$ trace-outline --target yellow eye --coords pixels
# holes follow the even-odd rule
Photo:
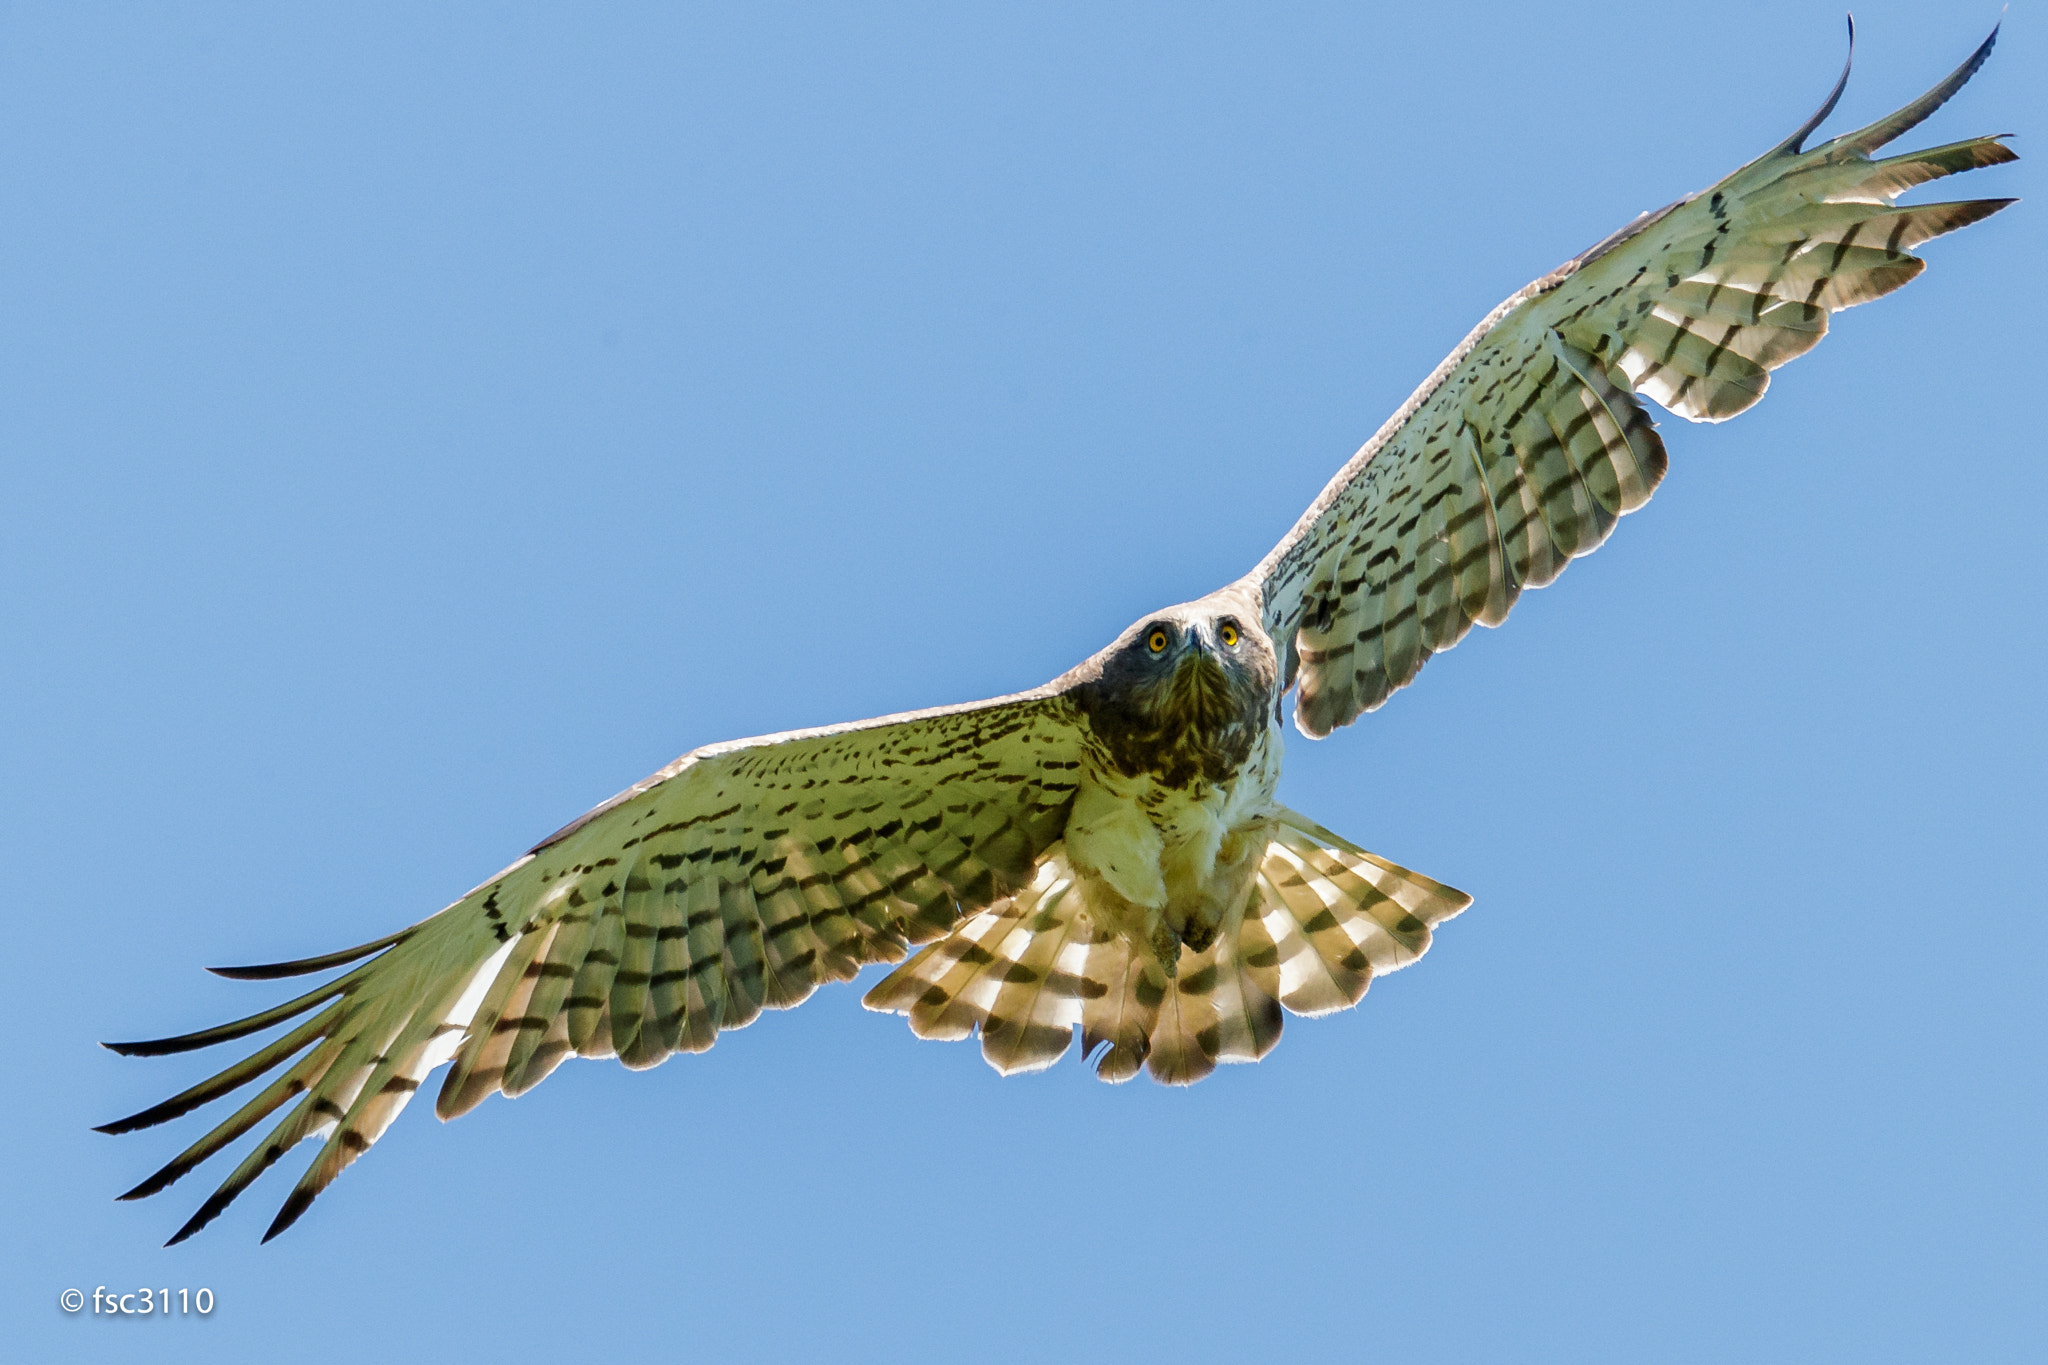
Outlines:
[[[1164,652],[1168,645],[1169,641],[1167,634],[1163,629],[1155,628],[1147,638],[1147,645],[1150,652],[1156,655]]]
[[[1226,623],[1219,628],[1218,639],[1227,648],[1235,648],[1240,638],[1239,632],[1235,625]]]

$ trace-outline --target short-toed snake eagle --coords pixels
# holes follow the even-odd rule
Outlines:
[[[166,1040],[111,1045],[129,1055],[179,1052],[302,1021],[216,1077],[102,1130],[119,1133],[163,1122],[284,1068],[248,1102],[124,1197],[153,1194],[277,1112],[285,1114],[171,1240],[189,1237],[301,1139],[326,1141],[268,1231],[275,1236],[380,1135],[437,1066],[450,1064],[435,1107],[452,1118],[497,1092],[520,1095],[571,1054],[649,1066],[880,962],[900,964],[865,996],[927,1038],[979,1037],[984,1057],[1003,1073],[1045,1068],[1069,1050],[1076,1027],[1100,1077],[1193,1083],[1224,1062],[1258,1060],[1278,1042],[1285,1012],[1316,1015],[1356,1004],[1374,976],[1413,963],[1469,897],[1363,850],[1275,801],[1287,694],[1302,732],[1320,738],[1379,705],[1476,624],[1500,625],[1524,589],[1545,585],[1651,497],[1667,461],[1643,398],[1695,421],[1720,422],[1758,401],[1773,369],[1818,343],[1833,312],[1892,292],[1922,271],[1910,248],[1998,211],[2005,199],[1895,206],[1903,190],[2015,157],[1995,136],[1887,158],[1873,155],[1946,102],[1989,56],[1990,40],[1921,99],[1867,127],[1804,149],[1843,87],[1783,143],[1703,192],[1642,217],[1501,303],[1343,468],[1288,534],[1247,576],[1207,596],[1145,616],[1098,653],[1043,687],[988,701],[719,744],[688,754],[569,825],[430,919],[352,950],[223,974],[263,980],[356,965],[295,999],[236,1022]]]

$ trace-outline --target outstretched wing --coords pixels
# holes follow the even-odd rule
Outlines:
[[[175,1038],[109,1045],[121,1053],[152,1056],[226,1042],[310,1013],[312,1017],[234,1066],[161,1104],[101,1128],[115,1134],[165,1121],[237,1089],[295,1057],[299,1060],[246,1104],[123,1198],[155,1194],[290,1102],[297,1103],[170,1241],[191,1236],[299,1140],[325,1136],[325,1144],[265,1235],[274,1237],[383,1132],[434,1067],[453,1061],[436,1106],[443,1119],[465,1112],[493,1093],[522,1094],[572,1053],[650,1067],[675,1051],[699,1051],[767,1009],[793,1007],[825,981],[851,979],[863,963],[900,960],[906,951],[1029,882],[1040,854],[1063,834],[1081,752],[1069,703],[1042,689],[995,701],[717,745],[690,754],[588,814],[434,917],[372,944],[298,962],[217,971],[232,977],[269,980],[370,960],[295,1000],[239,1021]]]
[[[1848,69],[1818,113],[1783,143],[1709,189],[1638,221],[1508,299],[1484,320],[1336,476],[1288,535],[1245,580],[1263,593],[1265,630],[1287,650],[1287,676],[1300,682],[1295,721],[1316,738],[1376,707],[1412,680],[1431,654],[1454,646],[1474,624],[1499,625],[1523,588],[1548,584],[1571,559],[1601,545],[1619,517],[1645,504],[1666,469],[1666,454],[1639,394],[1693,421],[1723,421],[1758,401],[1773,369],[1817,344],[1833,311],[1882,296],[1910,281],[1925,265],[1906,249],[1984,218],[2013,201],[1993,199],[1894,207],[1899,193],[1942,176],[2017,159],[1995,136],[1873,161],[1870,154],[1923,121],[1970,78],[1990,53],[1996,29],[1959,69],[1897,113],[1805,152],[1801,146],[1840,98]]]

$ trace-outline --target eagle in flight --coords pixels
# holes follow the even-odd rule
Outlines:
[[[1003,1074],[1047,1068],[1080,1038],[1101,1079],[1194,1083],[1223,1062],[1255,1062],[1279,1042],[1285,1012],[1318,1015],[1355,1005],[1374,976],[1412,964],[1470,897],[1358,847],[1276,801],[1287,693],[1298,729],[1317,739],[1377,707],[1476,624],[1499,626],[1523,590],[1545,585],[1651,497],[1667,461],[1644,397],[1692,421],[1720,422],[1758,402],[1774,369],[1820,342],[1832,312],[1891,293],[1923,270],[1910,248],[1999,211],[2001,198],[1895,206],[1903,190],[2016,157],[1993,135],[1903,155],[1872,155],[1943,105],[1987,59],[1997,32],[1923,97],[1869,126],[1804,149],[1848,79],[1786,140],[1708,189],[1636,220],[1496,307],[1339,472],[1276,547],[1245,577],[1204,597],[1146,615],[1095,655],[1042,687],[990,700],[713,745],[688,754],[583,816],[429,919],[367,944],[298,961],[217,971],[263,981],[358,964],[290,1001],[214,1029],[109,1047],[129,1056],[183,1052],[301,1021],[219,1075],[99,1131],[122,1133],[173,1119],[285,1066],[254,1098],[121,1198],[153,1195],[283,1108],[284,1116],[170,1240],[188,1238],[302,1139],[325,1141],[265,1234],[273,1238],[379,1137],[436,1067],[449,1063],[435,1110],[449,1120],[498,1092],[520,1096],[572,1054],[646,1068],[878,963],[900,963],[864,997],[927,1039],[979,1036],[983,1057]]]

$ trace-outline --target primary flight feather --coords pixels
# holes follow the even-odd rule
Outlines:
[[[905,1014],[920,1037],[980,1039],[984,1058],[1003,1073],[1045,1068],[1070,1050],[1076,1027],[1100,1077],[1188,1083],[1274,1047],[1286,1012],[1315,1015],[1355,1005],[1374,976],[1413,962],[1470,897],[1361,849],[1275,801],[1287,692],[1299,730],[1318,739],[1379,705],[1476,624],[1499,625],[1523,589],[1546,584],[1651,497],[1667,459],[1642,397],[1695,421],[1722,421],[1758,401],[1772,370],[1820,341],[1831,312],[1890,293],[1922,270],[1914,246],[1992,214],[2009,199],[1894,206],[1900,192],[1946,175],[2016,159],[1996,136],[1888,158],[1872,155],[1945,103],[1987,58],[1997,33],[1922,98],[1868,127],[1805,150],[1848,78],[1793,136],[1709,189],[1640,219],[1499,305],[1339,472],[1287,536],[1241,581],[1140,620],[1097,654],[1043,687],[995,700],[714,745],[687,755],[574,822],[432,918],[356,949],[222,974],[261,980],[351,968],[291,1001],[235,1022],[175,1038],[108,1046],[135,1056],[185,1051],[300,1021],[234,1067],[101,1131],[124,1132],[169,1120],[284,1068],[240,1108],[122,1198],[152,1195],[283,1110],[283,1115],[171,1240],[189,1237],[302,1139],[325,1141],[265,1235],[274,1237],[381,1134],[434,1069],[448,1063],[435,1108],[450,1119],[495,1093],[521,1095],[572,1054],[650,1066],[878,962],[901,964],[864,997],[869,1008]]]

